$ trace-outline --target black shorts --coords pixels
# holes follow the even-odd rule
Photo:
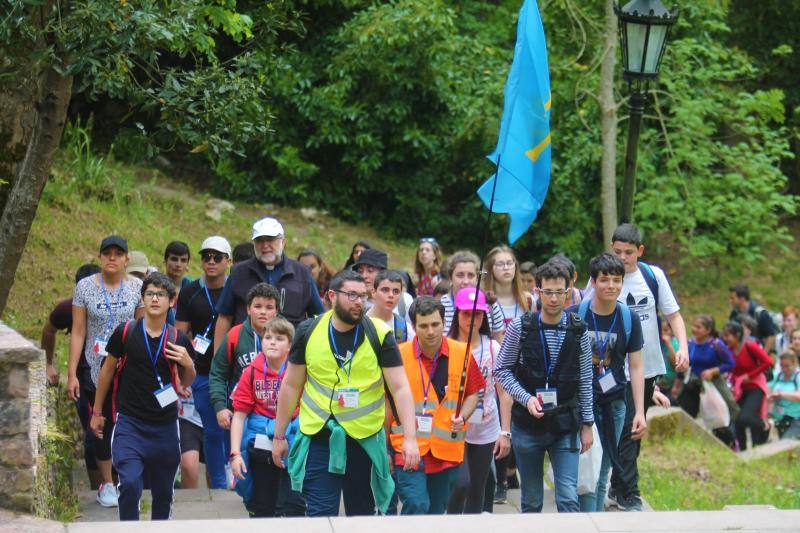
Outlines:
[[[182,453],[190,451],[196,451],[202,454],[203,434],[203,429],[195,424],[184,419],[179,419],[180,441],[180,448]]]

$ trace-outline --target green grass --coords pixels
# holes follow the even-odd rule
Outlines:
[[[794,451],[748,462],[742,461],[733,453],[721,447],[711,446],[697,438],[686,434],[677,434],[661,440],[645,440],[639,460],[640,488],[643,496],[654,510],[721,510],[725,505],[770,504],[782,509],[800,509],[800,453]]]

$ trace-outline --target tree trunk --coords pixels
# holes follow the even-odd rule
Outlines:
[[[616,50],[618,41],[616,16],[613,9],[614,0],[605,0],[604,54],[600,70],[600,81],[599,102],[601,113],[601,136],[602,148],[601,171],[601,206],[604,247],[610,246],[612,235],[618,223],[617,213],[616,178],[616,146],[618,125],[617,116],[617,105],[614,95],[614,83],[616,59]]]
[[[42,74],[41,97],[36,105],[37,115],[24,158],[17,166],[17,171],[0,219],[0,315],[4,311],[18,265],[26,243],[43,188],[49,176],[52,163],[62,135],[72,88],[72,78],[62,76],[49,68]]]

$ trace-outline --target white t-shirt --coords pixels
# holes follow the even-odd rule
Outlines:
[[[674,296],[668,281],[662,269],[651,265],[652,270],[657,280],[659,296],[658,301],[660,307],[656,310],[654,298],[640,270],[625,274],[622,289],[618,300],[625,304],[639,315],[641,321],[644,343],[642,350],[644,365],[644,377],[649,378],[665,374],[666,370],[661,350],[661,338],[657,320],[657,311],[666,316],[678,312],[680,308]]]
[[[494,373],[494,363],[500,349],[498,342],[485,336],[481,336],[481,342],[476,346],[472,347],[473,358],[478,365],[486,382],[486,388],[479,391],[479,406],[483,408],[482,423],[469,423],[466,434],[466,442],[477,445],[493,443],[499,438],[500,428],[499,412],[496,396]]]

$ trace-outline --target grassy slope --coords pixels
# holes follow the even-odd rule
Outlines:
[[[150,169],[130,169],[117,165],[114,169],[137,174],[136,180],[140,185],[121,199],[101,201],[95,198],[82,198],[70,190],[63,182],[56,168],[56,179],[48,184],[38,209],[25,252],[19,266],[6,310],[2,319],[30,338],[38,340],[45,320],[56,301],[71,296],[76,268],[86,262],[97,261],[97,247],[101,239],[109,233],[117,233],[127,237],[130,248],[144,251],[152,264],[161,267],[164,247],[174,238],[189,243],[193,253],[190,263],[190,276],[197,277],[201,271],[196,251],[205,237],[215,234],[224,235],[233,244],[249,240],[252,221],[269,213],[283,219],[287,234],[286,252],[293,258],[305,246],[312,246],[335,268],[341,268],[355,240],[364,239],[389,253],[390,265],[408,268],[413,264],[414,244],[390,242],[380,238],[373,230],[344,223],[322,214],[308,220],[297,210],[238,203],[234,212],[223,214],[222,222],[216,223],[205,215],[207,194],[182,188]],[[63,366],[67,343],[60,339],[57,345],[57,357]]]
[[[745,504],[771,504],[783,509],[800,508],[800,452],[784,453],[768,458],[746,462],[740,460],[732,453],[720,447],[710,446],[695,438],[685,435],[677,435],[660,441],[652,440],[645,441],[639,461],[642,494],[655,510],[721,510],[724,505]]]

